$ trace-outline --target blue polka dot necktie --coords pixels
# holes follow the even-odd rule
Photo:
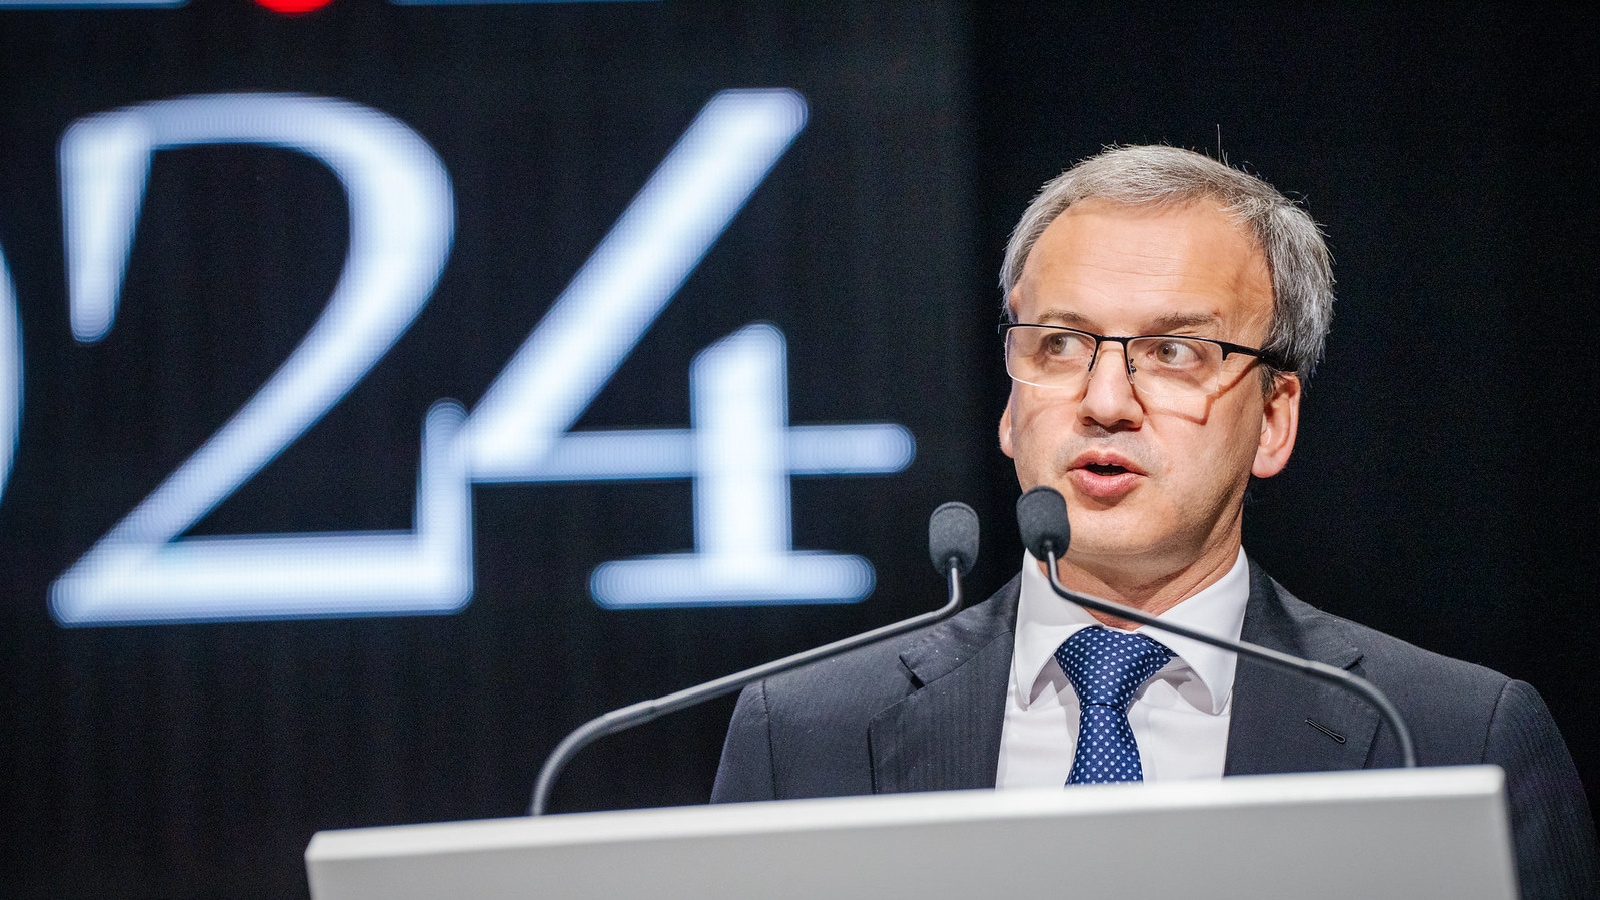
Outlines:
[[[1173,652],[1160,643],[1141,634],[1109,630],[1098,625],[1079,630],[1062,643],[1053,655],[1079,695],[1080,707],[1080,730],[1073,764],[1067,784],[1140,782],[1144,780],[1138,747],[1126,713],[1137,690],[1172,658]]]

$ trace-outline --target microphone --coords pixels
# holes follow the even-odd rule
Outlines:
[[[1070,529],[1065,500],[1061,494],[1052,488],[1041,486],[1027,491],[1016,503],[1019,527],[1025,547],[1038,559],[1045,561],[1048,581],[1055,593],[1066,600],[1082,607],[1135,622],[1249,657],[1335,685],[1358,696],[1377,710],[1396,735],[1404,767],[1413,768],[1417,766],[1412,737],[1398,711],[1383,693],[1369,681],[1334,666],[1301,658],[1247,642],[1210,634],[1159,619],[1129,606],[1069,591],[1058,581],[1057,564],[1070,545]]]
[[[947,575],[953,568],[963,577],[970,573],[976,562],[979,548],[979,519],[974,510],[965,503],[951,501],[938,506],[931,515],[929,522],[929,545],[930,559],[937,571]],[[959,590],[959,583],[952,582],[952,590]]]
[[[680,710],[700,704],[738,690],[751,683],[820,660],[941,621],[960,610],[963,598],[962,581],[977,561],[979,541],[979,520],[972,507],[960,502],[946,502],[934,510],[929,521],[929,555],[936,569],[947,578],[948,602],[939,609],[744,670],[663,696],[609,712],[581,725],[561,740],[542,765],[529,807],[531,816],[544,815],[557,778],[568,761],[591,742]]]

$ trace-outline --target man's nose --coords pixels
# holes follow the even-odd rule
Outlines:
[[[1137,425],[1143,422],[1144,411],[1136,396],[1128,369],[1128,361],[1125,348],[1118,342],[1104,341],[1100,345],[1088,372],[1084,395],[1079,407],[1083,420],[1107,427],[1118,425]]]

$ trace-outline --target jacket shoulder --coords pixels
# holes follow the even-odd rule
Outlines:
[[[1253,565],[1252,605],[1263,592],[1281,608],[1287,630],[1301,631],[1307,645],[1339,648],[1350,657],[1350,670],[1374,682],[1396,705],[1415,736],[1419,760],[1423,765],[1495,764],[1505,771],[1507,803],[1522,894],[1526,900],[1600,896],[1600,851],[1583,786],[1561,734],[1537,691],[1530,685],[1483,666],[1431,652],[1377,630],[1322,611],[1299,600]],[[1263,590],[1253,590],[1259,572]]]
[[[997,640],[1008,640],[1014,627],[1019,580],[1014,579],[989,598],[943,621],[894,638],[868,645],[747,686],[741,694],[728,732],[713,794],[714,801],[872,793],[872,757],[866,733],[873,718],[939,678]]]
[[[871,644],[763,681],[763,690],[772,713],[811,717],[832,711],[869,717],[910,692],[936,680],[997,638],[1010,635],[1015,623],[1019,579],[1014,579],[989,598],[947,619],[895,638]]]
[[[1252,613],[1263,619],[1272,636],[1301,650],[1301,655],[1317,658],[1327,657],[1376,683],[1397,702],[1406,696],[1430,703],[1467,704],[1491,712],[1512,679],[1493,669],[1431,651],[1386,633],[1320,609],[1296,597],[1252,562]],[[1259,615],[1262,598],[1278,608],[1266,616]]]

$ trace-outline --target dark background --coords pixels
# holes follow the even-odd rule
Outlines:
[[[21,897],[295,897],[306,893],[301,852],[316,829],[519,814],[540,761],[565,731],[605,710],[932,607],[942,592],[922,550],[926,512],[952,497],[979,507],[986,534],[974,592],[993,590],[1016,568],[1015,481],[993,435],[1006,384],[991,331],[999,301],[993,278],[1009,228],[1040,183],[1107,143],[1172,142],[1226,156],[1303,200],[1330,235],[1339,295],[1327,358],[1306,392],[1299,446],[1289,470],[1252,491],[1245,546],[1301,598],[1421,644],[1531,681],[1546,697],[1594,798],[1600,795],[1600,728],[1587,704],[1600,688],[1589,651],[1600,635],[1593,594],[1596,185],[1596,18],[1568,7],[925,3],[639,3],[409,8],[351,0],[293,19],[240,0],[194,0],[179,11],[0,11],[0,239],[18,292],[26,374],[22,438],[0,505],[0,866],[0,894]],[[475,489],[475,599],[456,616],[63,629],[48,616],[47,586],[239,407],[285,357],[320,311],[343,258],[347,215],[333,176],[302,156],[257,148],[201,148],[158,153],[115,328],[101,344],[77,345],[68,327],[55,146],[67,124],[91,113],[192,92],[302,91],[364,102],[406,122],[437,150],[454,180],[456,245],[433,299],[392,352],[327,417],[202,522],[195,533],[405,528],[411,516],[421,415],[437,397],[474,402],[702,104],[718,89],[791,86],[809,99],[811,122],[577,427],[680,427],[688,422],[686,371],[695,351],[751,321],[774,321],[788,336],[791,421],[896,421],[917,436],[918,459],[899,475],[794,480],[795,546],[864,554],[877,566],[879,590],[860,605],[606,612],[587,599],[587,574],[601,561],[688,548],[692,517],[688,483],[481,486]],[[569,769],[555,800],[561,810],[695,803],[707,797],[729,701],[596,744]]]

